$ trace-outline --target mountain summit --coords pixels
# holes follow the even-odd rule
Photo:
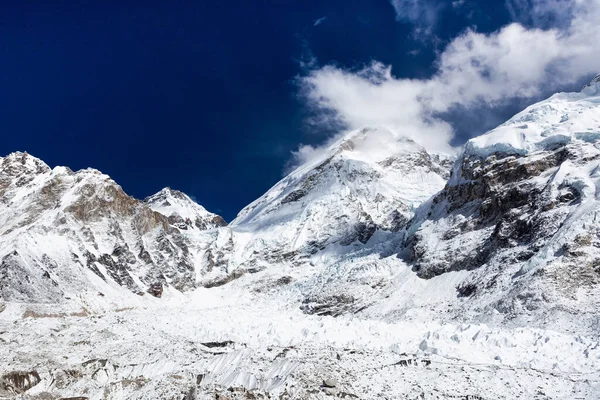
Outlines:
[[[221,216],[209,212],[203,207],[194,201],[184,193],[167,187],[155,194],[146,198],[144,202],[153,210],[168,217],[170,224],[175,225],[181,229],[186,229],[190,227],[203,230],[219,227],[228,225]]]
[[[96,297],[101,293],[118,293],[120,288],[139,294],[146,292],[156,293],[155,288],[167,285],[183,290],[195,287],[193,244],[181,233],[179,221],[174,221],[172,212],[166,215],[153,211],[151,207],[129,196],[109,177],[94,169],[88,169],[74,172],[64,167],[49,168],[44,162],[26,153],[13,153],[0,160],[0,295],[7,301],[44,302],[60,302],[67,298],[79,297],[85,294]],[[221,218],[208,212],[185,196],[177,197],[190,211],[185,217],[192,218],[195,229],[206,229],[223,223]],[[159,208],[166,210],[164,201]]]
[[[595,329],[599,304],[600,242],[598,238],[600,203],[600,95],[595,84],[580,93],[560,93],[527,108],[497,128],[466,143],[446,187],[421,208],[409,226],[406,242],[410,261],[419,277],[429,278],[461,270],[471,271],[459,292],[468,297],[480,316],[514,320],[525,319],[527,324],[541,324],[561,329],[574,323],[578,329]]]
[[[254,272],[279,265],[305,266],[322,251],[349,246],[361,246],[367,244],[377,232],[384,234],[400,231],[412,216],[413,210],[443,187],[448,176],[453,160],[451,156],[430,154],[415,142],[382,128],[366,128],[348,133],[289,174],[260,197],[242,210],[228,228],[228,240],[223,241],[230,256],[221,269],[237,276],[249,271]]]

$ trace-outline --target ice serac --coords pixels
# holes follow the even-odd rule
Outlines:
[[[196,286],[195,255],[193,245],[181,229],[170,224],[171,213],[166,216],[153,210],[146,204],[129,196],[112,179],[96,170],[88,169],[74,172],[64,167],[49,168],[44,162],[26,153],[17,152],[0,159],[0,296],[6,301],[47,303],[58,302],[68,298],[105,296],[109,298],[132,293],[160,295],[165,284],[184,291]],[[219,218],[192,204],[189,209],[198,213],[193,221],[203,228],[200,216],[212,220]]]
[[[228,272],[235,271],[239,274],[260,271],[270,266],[307,264],[313,256],[327,248],[364,245],[378,232],[395,232],[401,230],[412,215],[414,209],[442,188],[449,175],[452,163],[452,156],[431,154],[415,142],[384,128],[367,128],[350,132],[284,178],[258,199],[242,210],[230,225],[231,239],[224,242],[233,249],[225,267]]]
[[[467,142],[446,188],[420,209],[408,228],[406,241],[409,259],[419,277],[430,278],[452,271],[472,270],[468,280],[458,290],[459,295],[471,298],[469,303],[480,305],[479,310],[500,311],[503,316],[535,319],[539,323],[560,323],[563,317],[572,320],[577,315],[579,326],[592,326],[599,304],[600,254],[600,84],[597,77],[579,93],[560,93],[527,108],[496,129]]]

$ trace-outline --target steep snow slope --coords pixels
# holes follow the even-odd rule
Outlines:
[[[169,223],[185,230],[189,228],[203,230],[210,229],[228,225],[221,216],[209,212],[203,207],[194,201],[184,193],[170,188],[164,188],[159,192],[145,199],[144,202],[153,210],[168,217]]]
[[[428,278],[458,270],[473,271],[457,289],[459,295],[464,296],[469,316],[555,327],[596,330],[599,322],[600,239],[600,179],[600,83],[594,81],[579,93],[561,93],[531,106],[494,130],[467,143],[444,190],[422,207],[409,227],[407,236],[408,256],[419,276]]]
[[[366,128],[347,134],[316,157],[298,168],[279,182],[258,199],[242,210],[228,228],[221,233],[221,241],[224,247],[217,246],[209,250],[207,256],[220,272],[220,283],[247,272],[256,272],[274,265],[279,268],[283,265],[308,265],[318,252],[333,248],[364,245],[378,232],[397,232],[412,217],[413,209],[442,188],[448,176],[452,160],[450,156],[432,155],[419,145],[384,128]]]
[[[58,302],[67,299],[86,298],[85,303],[104,296],[109,301],[114,297],[126,296],[130,293],[143,294],[147,291],[159,297],[165,283],[184,291],[196,286],[194,245],[178,229],[170,225],[168,218],[128,195],[110,178],[96,170],[90,169],[75,172],[63,167],[50,168],[40,160],[25,153],[14,153],[0,160],[0,296],[7,301],[40,302]],[[211,221],[219,218],[199,209],[192,209],[202,211],[194,221],[199,222],[201,217]]]
[[[286,223],[307,214],[311,216],[310,225],[303,229],[317,231],[317,226],[338,215],[348,214],[349,224],[356,223],[352,218],[360,221],[362,215],[377,227],[388,230],[397,230],[401,220],[410,214],[412,210],[441,188],[448,177],[451,156],[432,155],[412,140],[396,135],[392,131],[379,127],[350,132],[315,157],[288,175],[258,199],[243,209],[232,223],[232,226],[258,230]],[[349,242],[362,238],[333,225],[332,232],[324,232],[327,238]],[[341,206],[350,206],[348,210],[340,210]],[[366,237],[362,241],[368,240],[368,233]]]

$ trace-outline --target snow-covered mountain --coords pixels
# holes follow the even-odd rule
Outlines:
[[[184,230],[189,228],[194,229],[203,230],[215,228],[228,225],[221,216],[208,212],[205,208],[198,204],[183,192],[164,187],[160,192],[148,197],[144,201],[151,209],[167,217],[170,224]]]
[[[112,179],[94,170],[73,172],[63,167],[52,168],[26,153],[14,153],[0,160],[0,368],[0,397],[42,398],[235,399],[266,398],[297,399],[351,398],[466,399],[597,399],[600,395],[600,343],[598,337],[600,294],[600,81],[597,77],[579,93],[559,93],[524,110],[499,127],[467,142],[457,159],[452,155],[431,154],[418,144],[384,128],[367,128],[347,133],[310,158],[246,208],[228,225],[184,194],[167,188],[141,202],[126,195]]]
[[[428,153],[424,148],[413,141],[384,128],[366,128],[361,130],[349,132],[315,157],[306,162],[276,184],[262,196],[242,210],[226,231],[221,234],[221,246],[215,246],[207,252],[213,260],[219,259],[218,265],[223,274],[222,281],[228,281],[232,274],[238,277],[247,272],[255,273],[268,268],[280,268],[285,265],[301,267],[309,264],[313,258],[324,251],[347,246],[362,247],[377,233],[396,232],[403,228],[418,206],[442,188],[449,175],[453,160],[453,156]]]
[[[531,324],[553,326],[574,324],[574,330],[597,329],[600,292],[600,174],[600,83],[596,77],[581,93],[560,93],[529,107],[492,131],[468,141],[445,188],[422,207],[408,228],[407,243],[408,258],[418,276],[427,279],[454,271],[472,271],[458,289],[459,295],[469,298],[470,307],[478,314],[501,319],[524,319]]]
[[[0,295],[6,301],[39,302],[59,302],[65,299],[83,297],[108,297],[125,289],[136,294],[150,293],[159,296],[165,283],[182,291],[195,287],[195,269],[194,246],[181,232],[183,227],[175,217],[182,209],[187,211],[183,216],[193,221],[196,230],[223,224],[222,218],[208,212],[184,196],[173,195],[171,191],[164,191],[150,198],[147,205],[129,196],[110,178],[96,170],[90,169],[74,172],[64,167],[49,168],[44,162],[26,153],[14,153],[0,160]],[[166,206],[166,199],[159,201],[166,194],[179,202],[173,201],[174,210]],[[162,211],[169,211],[167,215],[152,211],[153,206]]]

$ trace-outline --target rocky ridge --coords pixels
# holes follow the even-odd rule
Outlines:
[[[595,79],[579,93],[561,93],[528,108],[494,130],[467,143],[445,188],[422,207],[407,228],[405,255],[418,276],[427,279],[454,271],[473,271],[457,290],[459,295],[468,298],[484,310],[481,314],[490,315],[496,311],[508,318],[524,318],[544,324],[557,324],[562,319],[579,315],[579,325],[594,327],[598,322],[597,314],[600,274],[600,228],[598,195],[600,162],[600,83]]]
[[[50,168],[40,160],[25,153],[16,152],[0,160],[0,240],[2,244],[0,252],[0,295],[6,301],[39,302],[55,302],[84,293],[103,295],[109,290],[122,287],[135,294],[160,293],[158,287],[167,284],[179,290],[186,290],[195,287],[195,257],[193,246],[171,215],[163,215],[142,202],[129,196],[110,178],[96,170],[90,169],[74,172],[64,167]],[[222,219],[205,211],[194,219],[195,229],[204,229],[222,223]]]

